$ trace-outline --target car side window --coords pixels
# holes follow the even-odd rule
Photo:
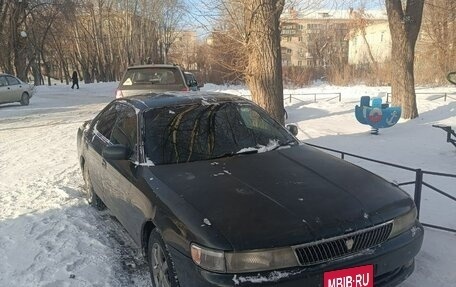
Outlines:
[[[114,103],[109,109],[105,111],[101,114],[100,115],[97,121],[94,126],[94,129],[99,133],[105,137],[106,139],[110,139],[113,127],[116,121],[118,110],[118,108]]]
[[[269,127],[264,120],[262,116],[257,113],[256,111],[251,109],[247,107],[241,107],[240,110],[240,114],[244,122],[244,123],[248,128],[262,130],[267,130],[270,128]]]
[[[125,105],[119,105],[117,109],[118,111],[118,116],[115,124],[112,131],[110,138],[111,143],[116,144],[121,144],[126,146],[132,151],[136,151],[137,137],[137,124],[138,124],[136,111],[132,107]]]
[[[10,85],[19,85],[20,83],[16,78],[9,76],[6,77],[9,84]]]
[[[8,86],[8,81],[7,83],[6,77],[2,76],[0,76],[0,87],[3,86]]]

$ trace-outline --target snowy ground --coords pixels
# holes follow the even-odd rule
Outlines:
[[[38,93],[32,98],[29,106],[24,107],[14,104],[0,105],[0,286],[150,286],[147,264],[141,257],[137,248],[117,221],[107,212],[100,213],[89,207],[81,197],[83,181],[79,171],[76,148],[76,130],[83,121],[91,118],[114,97],[116,83],[103,83],[88,85],[81,84],[81,90],[72,90],[67,86],[38,87]],[[446,102],[434,95],[418,95],[420,117],[412,121],[401,121],[395,127],[381,131],[380,136],[370,136],[369,127],[358,124],[354,117],[354,107],[362,95],[375,95],[389,88],[345,87],[316,86],[311,88],[285,92],[296,94],[319,92],[342,92],[342,103],[330,95],[317,97],[316,104],[312,95],[295,95],[291,102],[285,102],[290,122],[296,122],[300,129],[299,138],[308,142],[416,168],[456,174],[456,149],[446,142],[443,131],[430,127],[436,122],[456,126],[456,96]],[[456,234],[426,229],[424,246],[417,258],[416,272],[401,287],[455,286],[454,264],[456,256]],[[423,189],[422,221],[456,228],[456,203],[447,201],[428,189]],[[414,180],[414,174],[369,163],[353,160],[357,163],[380,174],[389,180],[401,182]],[[425,181],[455,195],[456,180],[425,177]],[[247,95],[247,91],[241,87],[222,87],[207,85],[204,90],[220,90],[235,94]],[[456,92],[454,88],[444,87],[439,89],[427,89],[432,92]]]

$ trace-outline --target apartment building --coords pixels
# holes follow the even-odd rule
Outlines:
[[[197,70],[197,59],[198,39],[196,31],[192,30],[184,30],[182,31],[177,31],[175,36],[175,40],[173,44],[170,49],[169,57],[171,62],[178,64],[187,70]]]
[[[281,32],[282,62],[283,66],[326,67],[336,64],[344,64],[349,62],[349,49],[350,31],[354,24],[353,14],[353,10],[317,11],[298,11],[293,9],[289,9],[282,14],[281,21]],[[382,17],[372,16],[369,22],[373,24],[385,22],[386,20]]]
[[[371,57],[378,63],[383,63],[390,59],[391,55],[391,36],[388,22],[384,22],[367,26],[364,30],[364,33],[360,31],[353,32],[349,39],[349,50],[348,63],[351,65],[360,65],[369,63],[373,63]]]

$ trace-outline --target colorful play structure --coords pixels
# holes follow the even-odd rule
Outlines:
[[[367,96],[362,96],[360,102],[360,106],[356,105],[355,110],[355,114],[356,118],[361,124],[370,125],[371,127],[371,134],[378,135],[380,128],[388,128],[393,126],[397,123],[400,118],[401,114],[401,107],[390,107],[388,103],[382,104],[382,99],[379,97],[373,97],[371,102],[371,97]]]

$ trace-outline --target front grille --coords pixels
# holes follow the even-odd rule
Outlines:
[[[369,228],[340,236],[293,247],[300,264],[300,265],[305,266],[317,264],[343,257],[355,254],[364,250],[382,243],[388,239],[393,226],[392,221]]]

